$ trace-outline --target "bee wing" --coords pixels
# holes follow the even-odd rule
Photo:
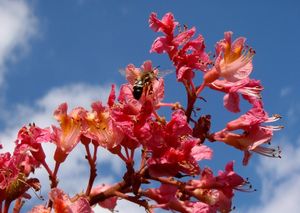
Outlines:
[[[129,65],[124,69],[119,69],[120,74],[124,76],[125,76],[129,83],[133,85],[136,80],[140,75],[140,71],[132,65],[131,64]]]
[[[174,72],[174,70],[168,69],[166,70],[159,70],[158,74],[157,75],[158,78],[162,78],[165,77],[165,76],[170,74]]]
[[[124,68],[121,68],[118,70],[121,75],[125,77],[126,77],[126,72]]]

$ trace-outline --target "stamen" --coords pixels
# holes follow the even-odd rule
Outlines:
[[[247,65],[252,59],[254,55],[252,52],[246,51],[241,55],[241,56],[232,62],[228,64],[224,64],[223,67],[221,67],[222,72],[227,75],[229,75],[231,73],[235,73],[236,71],[237,70]]]
[[[221,86],[216,85],[215,83],[211,83],[212,86],[216,87],[216,88],[221,90],[222,89],[224,88]]]
[[[244,192],[252,192],[257,190],[255,189],[253,189],[253,187],[250,181],[249,182],[249,178],[246,178],[246,179],[243,184],[234,188],[236,190]]]
[[[271,148],[260,146],[259,146],[252,150],[252,151],[267,157],[280,158],[281,158],[281,150],[279,146],[275,149],[276,148]]]
[[[274,131],[278,131],[284,128],[284,126],[260,126],[264,129]]]
[[[239,92],[245,95],[247,95],[255,97],[259,99],[261,99],[262,98],[260,93],[262,90],[262,88],[256,87],[245,87],[237,90],[239,91]]]
[[[282,118],[279,114],[274,114],[273,116],[268,118],[265,122],[265,123],[272,122],[276,121]]]

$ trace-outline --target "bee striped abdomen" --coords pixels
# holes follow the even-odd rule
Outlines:
[[[144,84],[142,80],[138,79],[140,80],[136,80],[133,87],[133,95],[136,100],[139,100],[141,98],[143,91]]]

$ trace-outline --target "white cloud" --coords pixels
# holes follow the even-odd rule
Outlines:
[[[32,10],[25,1],[21,0],[1,0],[0,3],[0,66],[0,85],[2,85],[4,78],[5,66],[6,62],[11,61],[15,61],[19,55],[25,52],[28,48],[28,42],[32,36],[36,34],[37,30],[37,19],[34,15]]]
[[[289,143],[287,138],[284,138],[279,142],[282,143],[283,150],[282,159],[277,159],[261,158],[259,165],[257,167],[257,172],[262,182],[262,187],[261,192],[260,203],[255,206],[250,208],[246,211],[242,212],[253,213],[259,212],[262,213],[266,213],[273,212],[271,213],[292,212],[298,212],[300,208],[299,198],[300,196],[300,151],[300,139],[295,143]]]

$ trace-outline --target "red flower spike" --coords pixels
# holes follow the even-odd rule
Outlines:
[[[262,85],[259,81],[248,78],[254,68],[252,62],[255,52],[245,44],[245,38],[240,37],[232,42],[232,32],[224,32],[224,38],[216,43],[213,62],[205,51],[205,43],[202,35],[196,35],[196,27],[180,29],[172,13],[167,13],[160,20],[155,13],[150,13],[149,22],[150,29],[163,34],[152,43],[150,52],[167,53],[175,68],[177,81],[182,82],[187,92],[187,105],[184,111],[180,103],[163,103],[164,95],[164,79],[159,77],[159,70],[153,66],[151,61],[145,61],[139,68],[130,63],[125,70],[127,83],[122,85],[116,101],[115,85],[112,85],[106,106],[99,101],[92,103],[90,112],[79,106],[68,113],[67,103],[62,104],[54,111],[54,117],[59,121],[60,127],[52,126],[52,133],[48,128],[42,129],[33,125],[20,129],[13,154],[6,153],[0,154],[0,200],[5,212],[9,212],[9,204],[16,199],[15,212],[20,210],[23,198],[30,199],[27,191],[30,187],[36,190],[41,189],[37,178],[29,178],[37,167],[42,163],[50,176],[51,187],[49,207],[36,206],[29,212],[79,212],[92,213],[91,205],[98,204],[102,207],[113,211],[119,198],[123,198],[142,206],[149,212],[156,208],[187,213],[195,212],[200,213],[231,212],[234,190],[241,190],[248,183],[233,170],[233,161],[227,164],[224,171],[220,171],[215,176],[210,168],[200,169],[199,161],[212,158],[212,149],[202,144],[207,140],[222,142],[244,152],[243,164],[246,165],[254,152],[271,157],[280,157],[280,150],[268,147],[274,131],[283,128],[279,126],[266,125],[279,119],[279,115],[269,116],[265,110],[261,98]],[[127,170],[120,182],[113,185],[100,185],[92,188],[96,173],[92,167],[86,194],[90,197],[78,194],[73,199],[56,187],[58,181],[56,176],[59,166],[80,141],[85,145],[102,146],[125,162]],[[202,98],[201,93],[206,87],[225,93],[223,100],[224,107],[229,111],[235,113],[240,112],[240,101],[245,100],[251,104],[251,110],[227,123],[224,129],[214,133],[210,132],[211,120],[209,115],[197,115],[202,108],[195,105],[197,100]],[[50,140],[57,146],[54,156],[56,163],[53,173],[45,162],[45,154],[41,144]],[[163,106],[172,107],[173,112],[170,120],[160,116],[158,110]],[[203,72],[203,82],[197,86],[193,81],[197,74],[196,69]],[[94,153],[88,153],[89,161],[97,159],[97,150],[95,146]],[[149,182],[153,186],[152,181],[158,181],[160,188],[147,188]],[[141,160],[139,169],[135,161],[137,154],[141,150]],[[193,128],[189,124],[194,124]]]

